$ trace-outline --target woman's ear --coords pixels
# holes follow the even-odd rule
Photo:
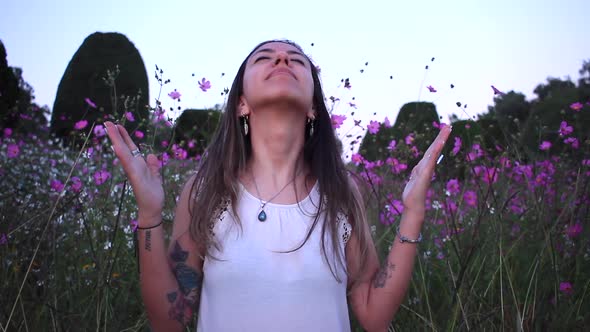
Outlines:
[[[307,113],[307,118],[312,119],[310,120],[315,120],[317,116],[317,114],[315,108],[316,107],[312,107]]]
[[[238,112],[239,116],[243,116],[250,115],[250,109],[246,100],[242,95],[239,100],[238,107]]]

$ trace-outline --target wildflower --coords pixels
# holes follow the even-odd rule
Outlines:
[[[560,282],[560,291],[568,295],[571,295],[573,292],[573,287],[571,283],[569,282]]]
[[[562,121],[560,125],[560,127],[559,132],[560,136],[566,136],[572,133],[573,132],[573,128],[572,126],[568,126],[568,124],[566,121]]]
[[[379,130],[380,126],[379,122],[371,120],[369,125],[367,126],[369,133],[373,134],[377,134]]]
[[[569,144],[573,147],[571,148],[578,149],[579,147],[579,142],[577,138],[574,137],[570,137],[566,139],[565,138],[564,143]]]
[[[130,226],[131,226],[133,232],[137,232],[136,231],[138,227],[138,220],[134,219],[133,218],[130,222]]]
[[[460,137],[455,137],[454,140],[454,146],[452,150],[452,154],[453,156],[457,155],[457,154],[460,150],[462,145],[462,141]]]
[[[169,93],[168,96],[174,100],[179,100],[181,96],[180,92],[178,92],[175,88],[175,90]]]
[[[383,123],[386,128],[391,128],[392,126],[392,124],[391,124],[389,119],[387,118],[389,117],[385,117],[384,121]]]
[[[357,109],[357,107],[355,103],[349,102],[349,106],[353,108]]]
[[[198,82],[199,88],[204,92],[205,92],[212,87],[211,86],[210,81],[209,81],[204,78],[202,78],[202,80]]]
[[[473,191],[469,190],[464,192],[463,198],[464,202],[469,206],[475,207],[477,204],[477,194]]]
[[[347,117],[344,115],[331,114],[331,123],[333,128],[336,129],[340,128],[340,127],[346,119]]]
[[[429,92],[434,93],[438,92],[437,91],[435,88],[430,85],[428,87],[427,85],[427,90],[428,88]]]
[[[169,144],[167,140],[163,140],[161,143],[161,145],[163,148],[167,148]]]
[[[108,180],[111,176],[111,175],[108,171],[104,170],[98,170],[100,171],[95,172],[93,176],[95,184],[97,185],[101,185]]]
[[[404,171],[408,168],[407,164],[401,163],[395,158],[391,157],[386,160],[386,163],[391,166],[391,171],[395,174],[399,174]]]
[[[86,127],[88,123],[88,121],[86,120],[81,120],[77,122],[76,122],[73,129],[80,130]]]
[[[144,137],[144,133],[141,131],[137,130],[134,132],[134,136],[139,139],[142,139]]]
[[[135,121],[135,119],[132,113],[130,112],[125,112],[125,116],[128,121],[133,122]]]
[[[574,102],[576,103],[572,103],[570,106],[571,109],[577,112],[581,110],[583,108],[583,104],[579,102]]]
[[[415,139],[414,134],[410,134],[405,137],[405,144],[408,145],[412,145],[412,144],[414,140]]]
[[[106,135],[106,132],[103,125],[96,125],[93,131],[95,136],[98,137],[102,137]]]
[[[4,245],[8,242],[6,234],[2,233],[0,236],[0,245]]]
[[[63,190],[64,186],[61,181],[55,179],[51,181],[50,185],[51,189],[57,192],[61,192]]]
[[[159,162],[160,160],[159,166],[162,167],[167,164],[169,160],[169,156],[168,153],[164,152],[159,159],[160,159]]]
[[[387,148],[390,152],[391,151],[395,150],[397,142],[395,141],[397,140],[391,140]]]
[[[361,154],[357,153],[356,153],[352,155],[351,160],[356,165],[358,165],[363,162],[363,158]]]
[[[447,182],[446,188],[449,193],[453,195],[458,193],[460,192],[460,188],[459,183],[457,179],[452,179]]]
[[[90,107],[95,108],[97,107],[95,103],[91,100],[89,98],[85,98],[85,101]]]
[[[544,151],[549,150],[552,145],[551,143],[547,141],[543,141],[540,145],[539,148]]]
[[[16,144],[9,144],[7,148],[7,156],[10,158],[14,158],[18,156],[20,152],[19,146]]]
[[[480,145],[478,144],[473,144],[472,147],[471,152],[468,153],[467,158],[468,161],[473,161],[477,159],[478,158],[483,156],[483,150],[482,150]]]
[[[183,160],[187,158],[187,151],[180,147],[178,147],[175,143],[172,148],[173,153],[174,157],[175,158],[179,160]]]
[[[496,88],[494,85],[491,85],[492,90],[493,88],[494,95],[501,94],[499,95],[504,95],[504,93]]]
[[[71,187],[74,192],[80,192],[81,188],[82,188],[82,184],[81,180],[77,177],[72,177],[71,180]]]
[[[586,160],[582,160],[582,165],[586,166],[590,166],[590,159],[584,159]]]
[[[7,138],[11,136],[13,132],[14,131],[10,128],[5,128],[3,131],[4,137]]]
[[[578,236],[582,231],[582,226],[580,223],[576,223],[573,225],[569,225],[566,230],[566,235],[571,238]]]

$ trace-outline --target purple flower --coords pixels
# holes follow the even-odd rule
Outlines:
[[[0,245],[4,245],[8,242],[6,234],[2,233],[0,236]]]
[[[569,137],[564,140],[564,143],[569,144],[573,147],[571,148],[578,149],[579,147],[579,142],[577,138],[573,137]]]
[[[384,121],[383,123],[386,128],[391,128],[392,126],[392,124],[391,124],[389,119],[387,118],[389,117],[385,117]]]
[[[569,282],[560,282],[560,291],[568,295],[571,295],[573,292],[573,287],[571,283]]]
[[[428,88],[429,92],[434,93],[438,92],[437,91],[435,88],[430,85],[428,87],[427,85],[427,90]]]
[[[357,153],[356,153],[351,156],[351,161],[357,165],[358,165],[363,162],[363,158],[361,154]]]
[[[168,153],[165,152],[164,151],[159,159],[159,166],[161,167],[165,166],[168,162],[169,161],[169,157]]]
[[[98,170],[100,171],[95,172],[93,176],[95,184],[97,185],[101,185],[108,180],[111,176],[111,175],[108,171],[104,170]]]
[[[7,138],[11,136],[13,132],[14,131],[10,128],[5,128],[3,131],[5,139],[6,138]]]
[[[74,129],[79,130],[83,129],[87,126],[88,122],[87,120],[81,120],[77,122],[76,121],[74,128]]]
[[[408,145],[412,145],[413,142],[415,137],[414,138],[414,134],[410,134],[405,137],[405,144]]]
[[[90,107],[95,108],[97,107],[95,103],[91,100],[89,98],[85,98],[85,101]]]
[[[493,85],[491,85],[492,90],[493,88],[494,95],[501,94],[499,95],[504,95],[504,93],[498,89]]]
[[[369,125],[367,126],[369,133],[373,134],[377,134],[379,130],[380,126],[379,122],[371,120]]]
[[[560,125],[559,134],[562,136],[566,136],[572,133],[573,131],[573,127],[568,125],[569,124],[565,121],[562,121]]]
[[[572,103],[570,106],[571,109],[577,112],[581,110],[583,108],[583,104],[579,102],[574,102],[576,103]]]
[[[80,192],[81,188],[82,188],[82,184],[81,180],[77,177],[72,177],[71,180],[71,187],[74,192]]]
[[[455,137],[454,140],[454,146],[452,150],[452,154],[453,156],[458,155],[456,154],[460,151],[462,144],[462,142],[460,137]]]
[[[18,156],[20,152],[19,146],[16,144],[9,144],[7,148],[7,156],[10,158],[14,158]]]
[[[144,137],[144,133],[141,131],[137,130],[134,132],[134,136],[138,138],[138,139],[142,139]]]
[[[542,150],[545,151],[550,149],[552,145],[551,143],[547,141],[543,141],[540,145],[539,147],[541,151]]]
[[[576,237],[582,232],[582,226],[580,223],[576,223],[573,225],[569,225],[566,230],[566,235],[571,238]]]
[[[180,92],[178,92],[175,88],[175,90],[169,93],[168,96],[174,100],[179,100],[181,96]]]
[[[106,135],[106,132],[103,125],[96,125],[93,131],[95,136],[98,137],[102,137]]]
[[[404,171],[408,168],[407,164],[401,163],[395,158],[391,157],[390,157],[386,160],[386,164],[391,165],[391,171],[395,174],[399,174]]]
[[[136,231],[138,227],[138,220],[134,219],[133,218],[130,222],[130,226],[132,227],[132,231],[135,232],[136,232]]]
[[[459,183],[457,179],[452,179],[448,181],[446,187],[447,191],[452,195],[456,194],[460,192],[460,188]]]
[[[340,128],[340,127],[346,119],[347,117],[344,115],[331,114],[331,123],[333,128],[336,129]]]
[[[50,184],[51,189],[57,192],[61,192],[63,190],[64,186],[61,181],[55,179],[51,181]]]
[[[389,144],[387,149],[390,151],[391,151],[395,150],[397,143],[395,140],[391,140]]]
[[[132,113],[130,112],[125,112],[125,116],[128,121],[133,122],[135,121],[135,119]]]
[[[469,206],[475,207],[477,204],[477,195],[474,191],[468,190],[467,192],[466,190],[463,196],[464,202]]]
[[[180,147],[178,147],[175,143],[172,148],[172,150],[174,158],[178,159],[179,160],[183,160],[187,158],[187,151]]]
[[[202,80],[198,82],[199,88],[204,92],[211,88],[211,84],[210,81],[209,81],[204,78],[202,78]]]

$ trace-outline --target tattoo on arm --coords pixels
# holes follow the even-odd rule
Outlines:
[[[177,321],[184,326],[191,320],[193,312],[196,312],[199,304],[203,275],[198,271],[190,267],[185,264],[188,257],[188,251],[184,251],[176,240],[173,251],[169,254],[173,265],[172,270],[178,283],[179,288],[178,291],[173,291],[167,294],[167,299],[171,306],[169,313],[169,318]]]
[[[145,248],[147,251],[151,251],[151,230],[146,230],[145,237]]]
[[[387,279],[391,278],[392,274],[392,273],[395,269],[395,264],[389,263],[391,262],[386,261],[383,265],[377,272],[374,278],[373,283],[373,287],[376,288],[382,288],[385,286]]]

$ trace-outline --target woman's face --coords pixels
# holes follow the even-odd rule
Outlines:
[[[282,108],[300,109],[308,113],[312,108],[314,86],[311,71],[311,65],[306,56],[294,46],[280,42],[271,42],[258,47],[247,61],[243,82],[243,94],[241,98],[241,103],[246,103],[249,110],[275,105]]]

